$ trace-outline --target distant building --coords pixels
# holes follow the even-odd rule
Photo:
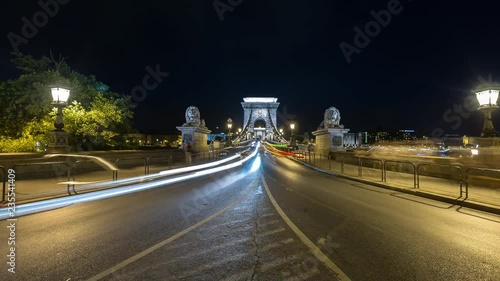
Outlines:
[[[355,147],[369,143],[369,136],[368,132],[359,132],[357,133],[345,133],[344,136],[344,146],[351,147]]]
[[[403,130],[399,130],[396,132],[394,140],[399,141],[411,141],[419,139],[416,133],[415,130],[410,130],[407,129]]]
[[[134,145],[141,146],[157,146],[174,147],[178,147],[182,142],[182,136],[179,134],[156,134],[138,133],[133,134],[128,134],[124,137],[126,137],[126,142]]]
[[[374,143],[382,143],[392,141],[392,136],[389,132],[385,131],[377,131],[373,132],[367,133],[367,143],[373,144]]]
[[[359,143],[357,138],[357,134],[355,133],[345,133],[343,136],[343,145],[349,147],[355,147],[359,145]]]

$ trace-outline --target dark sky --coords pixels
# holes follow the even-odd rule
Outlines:
[[[185,108],[191,105],[197,106],[210,129],[223,126],[228,117],[241,124],[243,113],[240,103],[245,96],[270,96],[279,98],[281,112],[286,106],[288,113],[295,114],[299,131],[314,131],[322,120],[325,109],[333,105],[340,110],[343,124],[352,131],[372,130],[380,126],[385,129],[414,129],[426,134],[439,127],[448,133],[479,135],[482,125],[482,115],[475,110],[468,119],[460,117],[462,124],[446,121],[442,116],[456,104],[460,105],[479,81],[477,76],[492,76],[494,81],[500,80],[500,22],[496,1],[400,1],[399,14],[392,14],[390,23],[381,29],[359,53],[351,56],[351,63],[347,62],[339,46],[343,42],[354,46],[355,26],[363,29],[373,18],[369,11],[386,9],[391,1],[341,1],[229,0],[234,4],[242,3],[223,14],[224,20],[220,20],[211,0],[149,1],[94,1],[70,0],[66,5],[59,4],[59,9],[28,43],[19,45],[20,52],[36,56],[62,53],[75,70],[84,74],[93,74],[116,92],[129,96],[134,87],[142,84],[146,66],[160,65],[160,70],[171,74],[155,89],[148,91],[146,98],[138,104],[135,114],[135,125],[142,130],[176,132],[175,126],[183,125]],[[16,78],[17,73],[9,62],[9,54],[13,49],[7,35],[12,32],[22,36],[23,16],[33,22],[33,15],[42,10],[37,1],[17,0],[3,5],[1,21],[0,79]],[[494,114],[495,126],[500,129],[500,109]],[[219,1],[228,5],[228,0]]]

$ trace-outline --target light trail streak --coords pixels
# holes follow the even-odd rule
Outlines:
[[[252,153],[247,157],[236,162],[232,163],[226,165],[205,170],[186,175],[182,175],[174,178],[163,179],[145,183],[137,183],[121,187],[65,197],[24,204],[16,206],[15,213],[17,217],[68,206],[76,204],[94,201],[118,196],[142,191],[158,187],[196,178],[234,168],[240,166],[257,155],[259,146],[258,144]],[[198,168],[192,167],[188,167],[191,169],[183,169],[182,173],[189,171],[193,171],[221,164],[233,160],[241,155],[237,154],[235,156],[223,160],[207,164],[198,165]],[[0,220],[11,218],[10,215],[9,208],[5,207],[6,208],[0,208]],[[254,172],[259,169],[253,165],[249,172]],[[201,166],[204,168],[199,168]]]

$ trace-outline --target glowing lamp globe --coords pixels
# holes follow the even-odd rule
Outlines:
[[[479,104],[479,111],[483,112],[485,118],[483,127],[481,135],[483,137],[494,136],[495,130],[493,123],[492,116],[492,112],[498,108],[497,104],[499,96],[500,88],[497,86],[488,86],[481,89],[474,90],[476,97]]]
[[[69,89],[66,89],[58,87],[53,87],[51,89],[53,101],[55,103],[66,103],[69,97],[70,91]]]
[[[499,95],[500,90],[496,90],[490,89],[491,90],[486,90],[478,92],[476,92],[476,96],[479,103],[480,107],[498,107],[497,102]]]

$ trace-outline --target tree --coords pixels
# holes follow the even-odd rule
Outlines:
[[[65,129],[69,134],[70,144],[75,148],[83,142],[101,148],[113,147],[119,144],[122,138],[121,133],[133,132],[131,123],[133,117],[132,106],[129,98],[110,91],[108,86],[96,80],[94,76],[88,76],[78,73],[71,69],[62,57],[58,59],[43,57],[39,59],[18,53],[11,61],[22,73],[16,80],[0,81],[0,129],[0,140],[18,140],[47,143],[47,135],[49,131],[54,129],[53,124],[55,112],[50,92],[50,86],[60,85],[71,88],[71,93],[68,103],[63,112],[65,125]]]

